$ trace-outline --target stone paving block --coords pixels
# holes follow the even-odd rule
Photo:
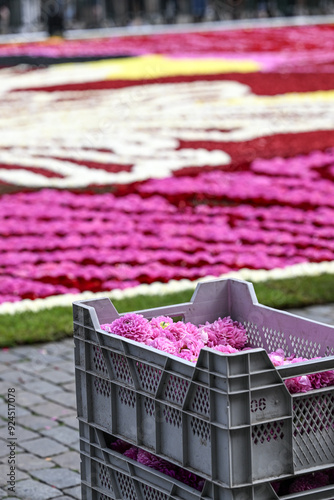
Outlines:
[[[17,405],[15,405],[15,419],[26,416],[31,415],[31,414],[28,410]],[[8,414],[8,404],[6,403],[2,403],[4,404],[0,404],[0,416],[4,418],[7,418]]]
[[[65,406],[73,409],[76,410],[76,394],[65,391],[60,391],[62,392],[52,393],[46,396],[48,398],[47,399]]]
[[[71,451],[60,455],[53,457],[52,461],[58,465],[62,467],[78,471],[80,470],[80,453],[78,452]]]
[[[64,359],[73,363],[74,363],[74,343],[72,347],[71,345],[71,348],[67,354],[63,356]]]
[[[44,381],[35,381],[37,382],[30,383],[29,386],[29,390],[34,393],[41,394],[47,394],[53,392],[58,392],[60,387],[56,384],[51,384],[50,382]]]
[[[6,446],[7,443],[3,440],[6,438],[6,435],[3,433],[0,434],[4,439],[0,441],[1,444],[0,449],[0,463],[2,460],[3,457],[7,463],[8,457],[8,449]]]
[[[29,479],[30,480],[21,481],[16,484],[16,488],[15,493],[20,500],[48,500],[56,497],[62,495],[62,492],[56,488],[47,485],[35,480]]]
[[[68,489],[65,489],[64,492],[65,493],[78,500],[81,500],[81,486],[76,486],[76,487]]]
[[[76,443],[79,439],[79,433],[75,430],[68,427],[64,425],[60,425],[49,430],[42,430],[41,433],[43,436],[51,438],[65,445],[69,445]]]
[[[36,455],[43,458],[48,457],[62,453],[67,452],[67,448],[61,444],[49,438],[43,437],[44,438],[33,439],[35,440],[26,441],[22,443],[22,447],[28,452]]]
[[[0,489],[0,498],[7,497],[7,492],[2,489]]]
[[[39,437],[39,436],[37,433],[27,429],[21,426],[17,426],[16,425],[15,434],[19,442],[24,442],[22,441],[33,439]]]
[[[35,430],[46,429],[51,428],[58,425],[58,423],[54,420],[49,418],[36,415],[28,415],[21,419],[20,424],[26,428],[30,430]]]
[[[27,359],[28,357],[31,361],[38,362],[45,365],[49,365],[52,363],[63,361],[63,357],[56,354],[52,354],[51,352],[48,352],[48,347],[38,346],[37,348],[33,349],[27,354]]]
[[[79,428],[79,424],[76,413],[75,415],[74,415],[59,419],[61,422],[68,426],[78,430]]]
[[[9,385],[7,381],[1,380],[1,377],[0,380],[0,394],[3,395],[7,394],[8,389]]]
[[[80,445],[79,440],[75,443],[71,443],[73,444],[69,445],[69,447],[71,450],[79,452],[80,450]]]
[[[13,363],[18,362],[21,358],[20,356],[15,353],[11,352],[11,350],[6,348],[0,350],[0,363]]]
[[[8,463],[6,463],[0,465],[0,487],[3,487],[1,488],[7,487],[7,482],[9,479],[10,467]],[[29,477],[26,473],[21,471],[16,468],[15,473],[15,481],[19,481],[24,479],[28,479]]]
[[[42,346],[40,347],[46,349],[47,353],[50,354],[58,356],[63,356],[67,354],[73,349],[74,349],[74,344],[73,337],[72,337],[68,339],[64,339],[60,342],[52,342],[40,345]]]
[[[63,389],[65,389],[67,391],[75,393],[76,391],[75,382],[73,381],[72,383],[64,384],[62,385]]]
[[[32,409],[34,405],[43,403],[45,400],[42,395],[35,394],[25,389],[21,388],[20,387],[17,391],[16,399],[18,404],[19,404],[24,407],[27,406]]]
[[[53,461],[43,458],[39,458],[32,454],[24,452],[18,455],[17,458],[17,465],[20,470],[31,472],[32,470],[36,470],[46,468],[50,468],[54,467]]]
[[[31,375],[24,374],[21,370],[12,369],[8,369],[8,371],[4,372],[3,371],[0,375],[1,380],[6,381],[7,381],[9,388],[11,383],[12,384],[12,388],[14,384],[22,384],[20,385],[26,384],[30,382],[36,381],[36,378],[31,376]]]
[[[38,470],[33,472],[32,475],[37,478],[51,486],[61,489],[72,487],[81,484],[81,479],[79,474],[75,472],[65,468],[56,468],[54,469],[45,469],[38,471]]]
[[[46,380],[51,382],[54,383],[60,384],[73,382],[73,375],[72,375],[68,373],[57,369],[51,368],[49,368],[48,372],[45,372],[41,373],[41,377]]]
[[[34,408],[34,413],[44,416],[49,417],[55,417],[55,418],[68,416],[68,415],[72,413],[72,410],[68,408],[64,408],[63,406],[56,403],[50,402],[48,401],[44,403],[39,405],[35,405]]]
[[[63,361],[59,363],[54,367],[60,370],[64,371],[73,375],[74,378],[75,369],[75,365],[74,362],[70,361]]]
[[[23,361],[20,365],[20,370],[30,374],[38,374],[38,377],[41,372],[48,370],[48,365],[46,364],[36,362],[38,361],[34,361],[28,360],[30,361]]]

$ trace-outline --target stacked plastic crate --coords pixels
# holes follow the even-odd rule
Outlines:
[[[77,405],[79,418],[82,467],[82,500],[124,499],[139,500],[203,499],[208,500],[269,500],[279,498],[271,484],[276,481],[334,467],[334,387],[324,388],[303,394],[290,395],[284,383],[285,379],[334,369],[334,328],[258,304],[252,285],[243,281],[228,279],[203,283],[197,286],[191,302],[139,312],[147,318],[164,315],[198,324],[215,321],[219,317],[230,316],[246,326],[251,349],[234,354],[226,354],[206,348],[202,349],[196,364],[101,330],[100,325],[111,322],[120,316],[108,298],[74,303],[74,325]],[[204,479],[201,491],[135,461],[111,449],[110,444],[120,438]],[[280,348],[288,355],[321,358],[312,361],[274,367],[267,354]],[[297,493],[286,498],[330,500],[334,498],[334,484],[313,490]]]

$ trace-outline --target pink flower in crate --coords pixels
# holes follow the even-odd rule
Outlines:
[[[161,336],[162,337],[157,337],[153,339],[148,339],[146,343],[149,346],[160,350],[171,354],[177,355],[178,350],[176,344],[165,337]]]
[[[275,351],[269,354],[268,355],[274,366],[280,366],[284,364],[285,358],[285,354],[283,350],[281,349],[277,349],[277,351]]]
[[[329,485],[329,478],[327,474],[319,471],[297,479],[290,485],[289,489],[289,493],[295,493],[309,490]]]
[[[113,450],[118,452],[122,454],[130,448],[131,448],[132,445],[120,439],[117,439],[117,440],[111,443],[110,444],[110,448]]]
[[[314,389],[320,389],[318,388],[333,386],[334,384],[334,370],[330,370],[328,371],[322,372],[309,375],[309,377],[311,384]]]
[[[149,321],[141,315],[136,313],[128,313],[115,320],[110,324],[101,325],[101,328],[109,333],[115,334],[123,337],[141,342],[145,342],[146,338],[150,337],[151,333],[151,327]]]
[[[173,322],[172,318],[171,318],[167,316],[157,316],[159,317],[152,318],[150,322],[150,324],[152,332],[152,338],[155,338],[163,333],[164,335],[168,328]]]
[[[138,456],[138,448],[134,446],[133,446],[124,452],[124,456],[126,456],[131,459],[133,460],[137,460]]]
[[[213,348],[213,349],[224,353],[235,353],[240,351],[229,345],[218,345],[214,347]]]
[[[237,349],[242,349],[248,341],[246,331],[244,327],[240,322],[234,321],[228,316],[223,319],[219,318],[212,323],[206,322],[205,325],[200,325],[201,330],[209,337],[207,343],[208,347],[213,347],[217,345],[229,345]]]
[[[309,377],[306,375],[302,376],[292,378],[285,380],[286,387],[287,387],[290,393],[297,393],[301,392],[303,393],[312,390],[312,386]]]

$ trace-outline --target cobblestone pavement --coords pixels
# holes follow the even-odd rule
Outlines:
[[[80,466],[78,425],[76,417],[76,406],[74,376],[74,346],[72,338],[63,341],[33,346],[24,346],[0,351],[0,443],[0,499],[23,500],[41,500],[56,499],[60,500],[81,499],[79,470]],[[15,493],[8,491],[10,468],[8,461],[14,448],[9,435],[7,422],[8,412],[8,405],[5,399],[9,393],[15,395],[15,417],[16,421],[15,434]],[[334,304],[289,310],[294,314],[334,325]]]

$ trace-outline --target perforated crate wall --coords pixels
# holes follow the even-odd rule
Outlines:
[[[270,484],[231,489],[216,485],[209,481],[205,482],[201,492],[176,480],[171,477],[137,462],[108,448],[107,440],[111,438],[93,425],[87,424],[81,421],[80,426],[81,437],[80,442],[82,469],[82,478],[83,488],[82,500],[107,500],[111,499],[124,500],[236,500],[273,500],[277,498]]]
[[[82,466],[82,500],[275,500],[279,499],[270,483],[264,483],[245,487],[227,488],[214,484],[208,480],[204,482],[203,489],[199,491],[176,480],[169,476],[156,471],[112,450],[107,446],[115,439],[93,425],[80,421],[80,432],[81,436],[80,443]],[[332,500],[334,496],[334,485],[329,485],[310,491],[301,492],[289,495],[289,500]]]
[[[238,280],[216,280],[198,286],[190,303],[139,312],[149,318],[160,315],[179,316],[198,325],[227,315],[245,324],[253,349],[230,355],[203,348],[196,365],[133,341],[108,334],[100,329],[100,324],[109,323],[119,316],[109,299],[74,303],[74,320],[77,398],[79,417],[106,430],[110,434],[120,437],[207,478],[214,484],[222,484],[228,487],[245,486],[329,466],[334,465],[334,416],[331,410],[334,389],[322,389],[309,394],[290,396],[284,384],[285,378],[334,369],[334,328],[258,304],[252,285]],[[319,360],[275,368],[272,364],[265,350],[271,351],[281,347],[288,355],[294,352],[299,356],[323,356]]]

